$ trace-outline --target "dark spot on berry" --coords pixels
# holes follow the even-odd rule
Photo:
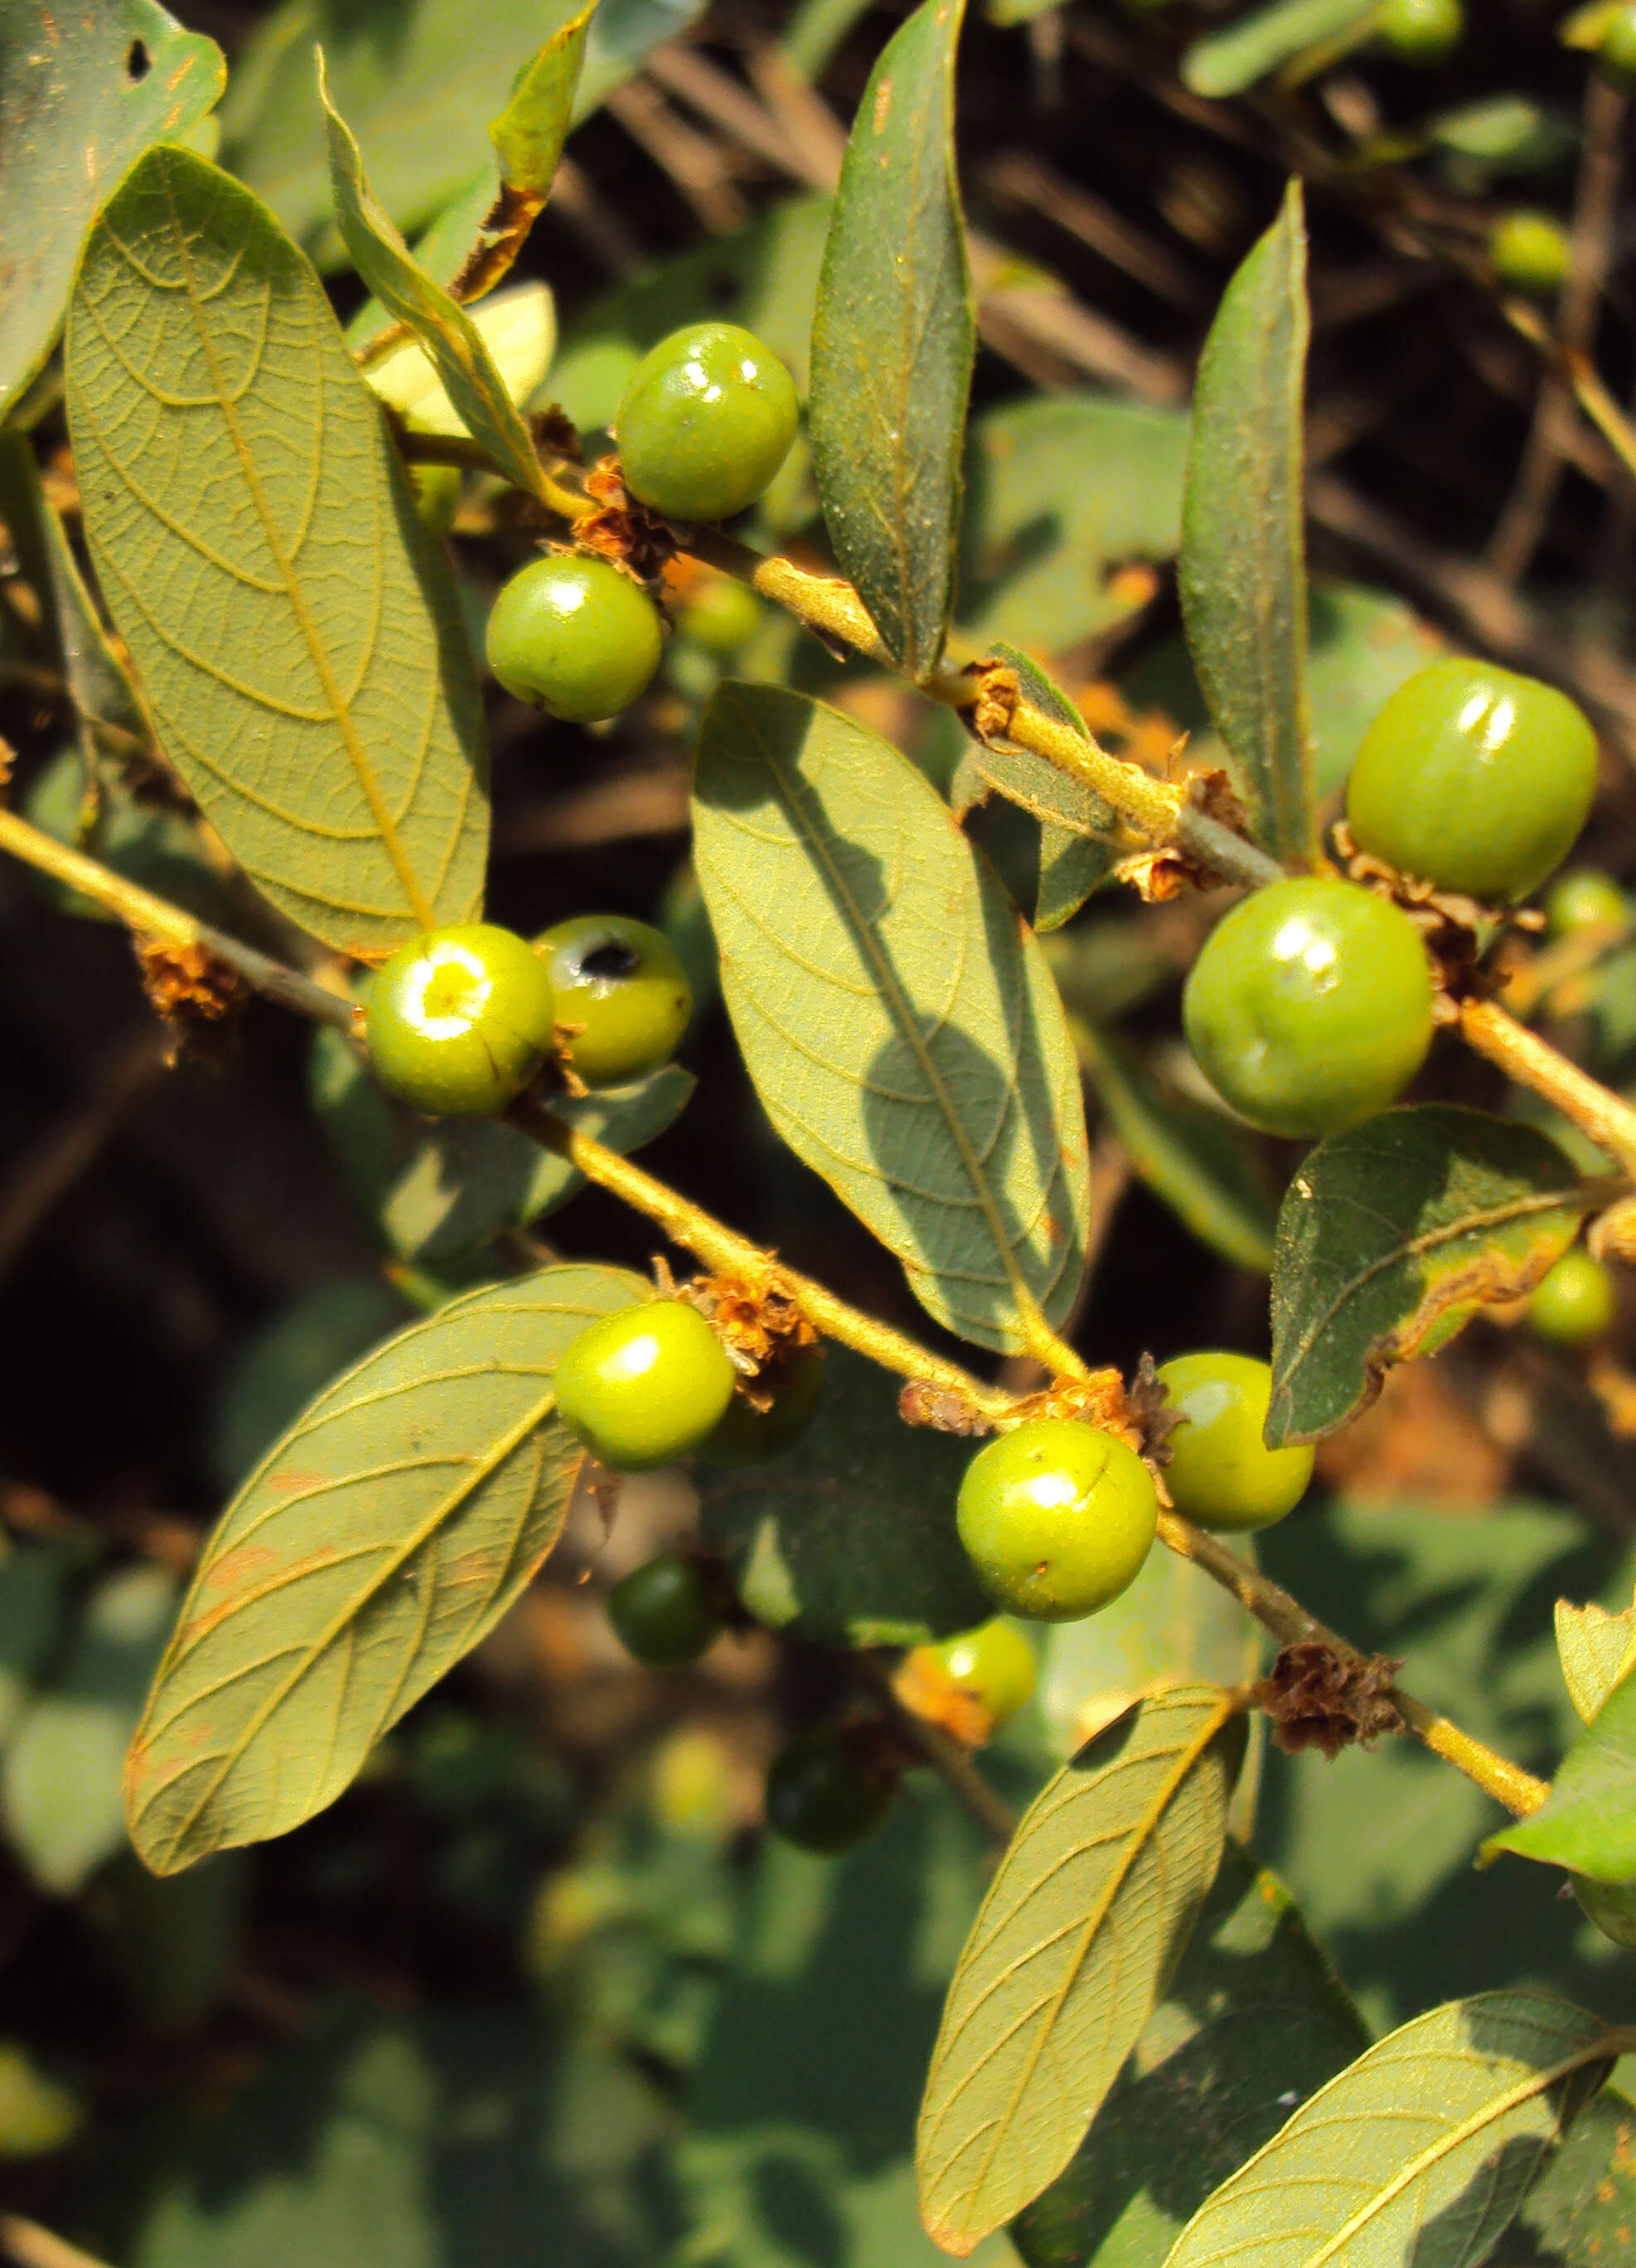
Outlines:
[[[640,967],[640,956],[628,943],[621,939],[609,939],[596,946],[583,956],[580,965],[582,976],[598,984],[610,984],[634,976]]]
[[[128,80],[131,85],[138,84],[147,76],[152,66],[151,57],[144,41],[140,39],[131,40],[125,59],[125,70]]]

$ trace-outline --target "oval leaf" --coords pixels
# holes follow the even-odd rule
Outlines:
[[[1569,1696],[1581,1721],[1592,1722],[1612,1690],[1636,1664],[1636,1603],[1618,1613],[1612,1613],[1594,1601],[1581,1609],[1561,1598],[1554,1609],[1554,1626],[1559,1663]]]
[[[317,276],[258,202],[214,166],[168,148],[145,157],[92,232],[70,313],[67,397],[89,541],[106,600],[131,652],[165,751],[250,877],[291,920],[337,947],[378,959],[418,929],[468,918],[480,908],[488,823],[481,714],[473,666],[445,563],[422,529],[373,398],[354,369]]]
[[[374,1742],[495,1624],[554,1545],[586,1454],[553,1418],[554,1367],[562,1351],[590,1321],[643,1298],[649,1287],[624,1270],[563,1265],[459,1298],[392,1338],[325,1389],[252,1475],[212,1534],[156,1679],[126,1767],[130,1838],[154,1873],[173,1873],[209,1852],[287,1832],[332,1801],[356,1774]]]
[[[696,870],[721,953],[723,988],[749,1071],[778,1132],[903,1263],[917,1296],[939,1321],[978,1344],[1009,1351],[1023,1344],[1031,1305],[1056,1323],[1066,1317],[1080,1285],[1089,1204],[1089,1174],[1079,1084],[1059,998],[1038,946],[926,778],[894,748],[841,714],[784,689],[731,682],[717,690],[701,725],[694,804]]]
[[[1522,1992],[1496,1992],[1448,2004],[1401,2027],[1332,2080],[1200,2207],[1172,2250],[1166,2268],[1214,2268],[1229,2258],[1240,2268],[1472,2268],[1508,2223],[1551,2145],[1605,2073],[1605,2029],[1600,2020],[1565,2001]]]
[[[1226,26],[1195,40],[1181,60],[1180,77],[1195,93],[1218,99],[1240,93],[1307,48],[1342,40],[1378,12],[1380,0],[1271,0]]]
[[[1291,181],[1280,218],[1251,251],[1229,284],[1205,346],[1197,380],[1178,574],[1185,630],[1197,675],[1263,846],[1284,864],[1310,865],[1317,852],[1309,692],[1303,523],[1302,394],[1310,323],[1305,286],[1306,240],[1300,183]]]
[[[961,2257],[1038,2196],[1070,2160],[1165,1987],[1217,1870],[1244,1725],[1220,1689],[1188,1686],[1153,1697],[1107,1728],[1047,1785],[1023,1819],[987,1893],[951,1984],[921,2105],[917,2154],[924,2225],[942,2248]]]
[[[99,7],[61,7],[52,0],[9,0],[0,13],[0,417],[46,360],[67,303],[81,242],[94,215],[146,145],[185,131],[214,107],[225,85],[225,59],[212,39],[187,31],[155,0],[104,0]]]
[[[1304,1160],[1286,1193],[1279,1219],[1272,1285],[1273,1388],[1266,1438],[1271,1447],[1317,1440],[1342,1425],[1376,1398],[1387,1367],[1440,1345],[1478,1305],[1514,1300],[1529,1292],[1567,1247],[1595,1198],[1556,1144],[1528,1127],[1465,1108],[1428,1105],[1398,1107],[1325,1139]]]
[[[811,437],[823,515],[840,567],[857,589],[888,651],[906,674],[921,681],[937,667],[952,606],[964,429],[976,327],[954,165],[954,69],[964,0],[924,0],[884,49],[857,109],[831,220],[811,337]]]
[[[1489,1838],[1483,1847],[1485,1859],[1507,1851],[1547,1864],[1565,1867],[1598,1884],[1625,1885],[1636,1882],[1636,1680],[1627,1676],[1610,1693],[1564,1760],[1546,1800],[1536,1811]]]

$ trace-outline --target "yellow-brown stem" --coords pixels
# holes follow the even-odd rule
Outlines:
[[[1469,998],[1460,1003],[1460,1033],[1472,1048],[1515,1079],[1551,1102],[1626,1170],[1636,1172],[1636,1109],[1581,1070],[1549,1043],[1521,1024],[1496,1002]]]

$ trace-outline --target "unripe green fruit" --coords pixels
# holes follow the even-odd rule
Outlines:
[[[784,460],[796,431],[799,403],[788,370],[762,342],[738,326],[709,320],[684,327],[659,342],[636,366],[620,405],[616,425],[622,475],[629,494],[657,513],[677,519],[709,522],[736,514],[762,495]]]
[[[366,1030],[371,1061],[379,1082],[401,1101],[423,1112],[459,1116],[497,1114],[532,1080],[551,1048],[557,1011],[546,965],[520,936],[492,924],[470,924],[429,932],[397,951],[370,980],[365,998]]]
[[[1610,878],[1596,868],[1579,867],[1563,873],[1552,885],[1544,900],[1547,936],[1554,940],[1595,930],[1615,932],[1625,928],[1630,918],[1630,909],[1621,890]]]
[[[678,626],[686,636],[717,657],[730,657],[739,652],[757,633],[764,619],[761,603],[748,586],[726,575],[713,572],[690,587],[679,610]]]
[[[1443,60],[1459,42],[1464,30],[1464,12],[1459,0],[1386,0],[1376,24],[1380,38],[1398,60],[1419,67],[1429,67]]]
[[[1617,11],[1604,29],[1598,51],[1598,62],[1603,71],[1613,85],[1626,92],[1636,90],[1636,5],[1625,5]]]
[[[768,1772],[766,1793],[767,1824],[782,1837],[805,1851],[822,1855],[836,1854],[862,1841],[880,1825],[895,1799],[898,1778],[867,1753],[861,1729],[820,1727],[796,1736],[774,1758]]]
[[[696,1559],[679,1554],[665,1554],[639,1567],[613,1587],[606,1601],[609,1620],[624,1646],[636,1660],[653,1668],[676,1669],[699,1660],[724,1628],[718,1590],[708,1570]]]
[[[1047,1418],[1031,1421],[991,1441],[973,1458],[962,1480],[956,1513],[960,1539],[986,1588],[1009,1611],[1037,1620],[1071,1620],[1090,1614],[1119,1595],[1141,1571],[1156,1532],[1157,1498],[1152,1476],[1139,1456],[1114,1436],[1078,1420]]]
[[[518,699],[538,705],[561,720],[589,723],[615,716],[642,696],[657,667],[664,644],[658,609],[640,585],[607,561],[588,556],[553,556],[530,562],[503,585],[490,613],[486,642],[488,665],[495,679]]]
[[[613,914],[577,917],[546,931],[534,941],[544,960],[556,1000],[558,1022],[565,1028],[564,1056],[587,1087],[619,1086],[647,1075],[671,1060],[692,1013],[692,993],[682,963],[664,933],[639,920]]]
[[[1574,1246],[1550,1269],[1528,1300],[1526,1322],[1539,1336],[1553,1344],[1569,1347],[1582,1346],[1602,1336],[1611,1327],[1616,1313],[1615,1287],[1609,1270],[1581,1246]]]
[[[409,475],[415,493],[416,514],[430,533],[441,538],[450,532],[457,515],[462,494],[462,476],[459,467],[425,464],[409,467]]]
[[[1319,1135],[1354,1123],[1390,1105],[1424,1060],[1433,1032],[1433,990],[1427,955],[1418,932],[1397,906],[1347,881],[1304,877],[1274,884],[1246,896],[1216,927],[1199,953],[1184,990],[1183,1014],[1187,1040],[1200,1067],[1221,1095],[1248,1121],[1272,1132],[1291,1137]]]
[[[699,1454],[712,1464],[730,1468],[752,1465],[785,1453],[804,1435],[812,1422],[822,1393],[826,1361],[821,1344],[798,1348],[787,1361],[767,1410],[759,1410],[742,1392],[736,1391],[721,1422],[700,1447]]]
[[[1472,659],[1450,656],[1414,674],[1390,696],[1364,736],[1346,785],[1346,821],[1358,849],[1383,860],[1399,873],[1493,903],[1517,901],[1533,892],[1559,864],[1584,826],[1596,787],[1596,741],[1588,720],[1573,702],[1549,685]]]
[[[1502,216],[1494,225],[1489,237],[1489,254],[1499,280],[1518,291],[1548,297],[1562,284],[1568,269],[1568,240],[1560,225],[1548,214],[1520,209]]]
[[[1028,1640],[1007,1622],[997,1617],[975,1629],[913,1650],[913,1657],[923,1657],[955,1686],[976,1701],[997,1727],[1011,1719],[1031,1697],[1037,1681],[1036,1656]]]
[[[591,1324],[570,1344],[559,1362],[555,1377],[556,1413],[568,1430],[612,1471],[642,1471],[663,1466],[694,1449],[721,1420],[735,1386],[734,1367],[699,1310],[680,1300],[655,1300],[621,1309]]]
[[[1164,1482],[1177,1512],[1203,1527],[1230,1531],[1255,1530],[1272,1525],[1293,1509],[1306,1490],[1313,1469],[1314,1451],[1310,1446],[1269,1448],[1262,1439],[1270,1400],[1271,1370],[1264,1362],[1229,1352],[1199,1351],[1160,1366],[1156,1379],[1170,1390],[1168,1404],[1183,1420],[1165,1437],[1171,1460],[1164,1469]]]

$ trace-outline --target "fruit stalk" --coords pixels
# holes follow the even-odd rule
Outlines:
[[[1495,1001],[1471,998],[1460,1003],[1461,1035],[1473,1049],[1515,1079],[1551,1102],[1625,1169],[1636,1174],[1636,1110],[1519,1022]]]

